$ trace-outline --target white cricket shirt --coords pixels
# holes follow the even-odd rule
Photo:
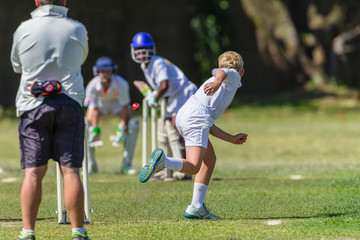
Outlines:
[[[85,96],[84,89],[83,78],[81,74],[81,66],[84,62],[88,54],[88,40],[86,28],[81,23],[66,17],[68,9],[62,6],[50,5],[45,5],[38,8],[31,13],[32,18],[22,23],[17,29],[14,34],[11,55],[11,60],[13,68],[16,73],[21,73],[21,80],[16,99],[17,115],[21,115],[22,112],[33,109],[40,105],[43,101],[43,97],[35,98],[31,96],[30,87],[35,80],[40,80],[53,79],[60,80],[63,88],[62,92],[75,100],[81,105]]]
[[[162,57],[153,55],[147,68],[145,68],[145,63],[140,64],[146,79],[150,86],[156,91],[159,87],[162,80],[168,80],[168,89],[163,97],[167,97],[176,95],[180,91],[189,84],[189,81],[182,71],[175,65],[168,60]]]
[[[232,101],[238,88],[240,88],[242,84],[241,83],[241,76],[236,70],[232,69],[220,68],[222,69],[213,69],[212,74],[213,76],[204,82],[193,96],[192,95],[188,101],[197,104],[201,104],[208,112],[214,121],[226,110]],[[215,76],[218,70],[223,70],[227,75],[226,79],[222,83],[217,91],[213,95],[209,96],[204,93],[204,85],[215,80]]]
[[[122,106],[126,105],[130,103],[129,88],[128,82],[124,79],[118,75],[113,74],[110,86],[107,90],[104,90],[101,84],[101,80],[99,76],[94,77],[89,83],[86,88],[86,93],[85,106],[100,107],[106,105],[112,105]]]

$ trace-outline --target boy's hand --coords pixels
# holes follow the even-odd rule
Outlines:
[[[216,81],[208,83],[204,86],[204,93],[209,96],[214,94],[219,88],[221,84],[221,82],[217,82]]]
[[[233,143],[236,144],[242,144],[247,140],[247,136],[249,135],[242,133],[240,133],[236,135],[233,135]]]

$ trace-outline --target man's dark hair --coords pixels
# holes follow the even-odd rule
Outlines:
[[[58,5],[62,6],[64,2],[64,0],[39,0],[39,3],[42,5]]]

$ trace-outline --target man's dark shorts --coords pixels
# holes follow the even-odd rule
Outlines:
[[[62,166],[78,168],[82,167],[82,163],[84,155],[84,113],[82,108],[79,103],[64,94],[62,94],[49,98],[45,98],[43,103],[38,107],[32,110],[24,112],[21,116],[19,127],[20,150],[21,158],[21,168],[39,167],[46,164],[50,158],[58,162]]]

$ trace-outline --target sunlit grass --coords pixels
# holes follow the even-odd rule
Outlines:
[[[122,148],[113,148],[107,139],[114,132],[117,121],[112,118],[106,118],[101,124],[105,146],[96,151],[100,172],[90,176],[91,207],[94,211],[92,215],[93,223],[85,227],[92,239],[360,239],[359,217],[360,201],[360,160],[360,149],[357,145],[360,141],[360,113],[356,109],[351,111],[337,110],[322,111],[286,106],[283,107],[249,107],[233,108],[222,116],[216,124],[230,133],[244,132],[249,134],[248,141],[243,145],[239,146],[226,143],[211,137],[217,156],[217,165],[205,201],[211,210],[223,218],[219,221],[189,221],[182,216],[187,206],[191,201],[192,185],[190,181],[174,182],[151,182],[144,184],[139,183],[137,176],[124,176],[119,174]],[[15,239],[21,229],[20,190],[23,171],[19,169],[19,154],[17,132],[17,120],[5,120],[0,123],[3,134],[0,138],[0,165],[5,171],[0,176],[0,239]],[[37,239],[70,239],[70,225],[57,225],[56,206],[56,191],[55,164],[50,162],[49,172],[44,181],[44,195],[37,222]],[[139,170],[141,163],[141,135],[139,135],[134,166]],[[1,181],[7,178],[17,178],[15,182],[6,183]]]

